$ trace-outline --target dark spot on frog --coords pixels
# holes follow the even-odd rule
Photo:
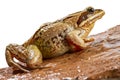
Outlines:
[[[46,41],[44,46],[41,47],[50,47],[50,41],[48,41],[50,40]]]
[[[82,33],[81,32],[76,35],[80,36]]]
[[[57,39],[58,39],[56,35],[55,37],[51,38],[51,41],[54,43],[56,43]]]
[[[50,43],[49,39],[46,43],[46,44],[50,44]]]
[[[63,34],[61,33],[57,35],[60,37],[63,37]]]
[[[40,32],[39,35],[42,35],[42,32]]]
[[[65,33],[63,32],[59,34],[58,35],[59,41],[60,41],[64,40],[65,36]]]
[[[66,32],[67,32],[68,29],[67,28],[63,31]]]

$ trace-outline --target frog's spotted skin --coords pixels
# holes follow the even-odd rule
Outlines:
[[[65,39],[66,34],[73,30],[74,28],[70,26],[67,24],[60,22],[55,23],[48,26],[50,27],[46,30],[40,30],[40,32],[38,32],[38,35],[41,35],[39,36],[34,36],[34,40],[30,43],[37,45],[39,48],[41,52],[43,52],[45,53],[41,55],[43,55],[43,58],[49,58],[63,54],[69,50],[69,46],[66,40]],[[56,27],[53,27],[54,26]],[[48,54],[49,53],[51,54]]]
[[[27,68],[33,69],[38,68],[40,68],[41,63],[43,58],[50,58],[61,55],[67,52],[68,51],[75,51],[83,49],[86,47],[85,43],[88,42],[95,40],[92,38],[87,38],[88,35],[94,26],[94,23],[104,15],[104,11],[100,9],[95,9],[91,7],[89,7],[82,11],[81,11],[71,14],[64,18],[51,23],[46,23],[41,26],[30,39],[23,44],[24,45],[11,44],[6,47],[6,59],[9,66],[13,66],[18,68],[26,72],[28,72],[30,71],[26,69],[21,66],[21,64],[17,64],[13,59],[14,57],[20,61],[25,63],[27,64]]]

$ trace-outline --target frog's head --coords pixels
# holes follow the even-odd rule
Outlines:
[[[88,28],[92,27],[91,28],[94,26],[91,27],[92,26],[88,26],[93,24],[98,20],[102,18],[102,16],[106,13],[101,9],[95,9],[92,7],[88,7],[84,10],[78,15],[79,17],[77,21],[78,26],[83,28],[87,28],[90,27]]]
[[[83,29],[89,28],[91,30],[93,26],[89,26],[92,25],[98,20],[101,18],[102,18],[102,16],[106,13],[101,9],[95,9],[92,7],[88,7],[86,8],[82,11],[77,12],[69,15],[65,18],[62,20],[65,22],[72,25],[73,26],[75,26],[77,28],[85,28]]]

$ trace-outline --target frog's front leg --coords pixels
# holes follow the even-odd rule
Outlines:
[[[74,51],[80,50],[85,48],[86,47],[84,39],[83,39],[78,35],[81,35],[81,32],[78,30],[74,30],[70,32],[66,35],[66,38],[68,42],[71,47],[71,50]]]
[[[15,58],[20,61],[26,63],[28,68],[32,69],[39,68],[41,63],[42,63],[42,55],[38,48],[36,48],[38,47],[34,45],[30,45],[26,48],[20,45],[15,45],[11,44],[7,46],[6,49],[6,60],[9,66],[17,67],[18,68],[23,71],[28,72],[30,71],[24,68],[23,67],[23,66],[14,61],[13,57],[14,58]]]

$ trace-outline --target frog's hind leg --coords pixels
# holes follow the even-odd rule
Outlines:
[[[18,45],[15,45],[11,44],[7,46],[6,49],[5,56],[6,54],[6,60],[9,66],[13,67],[18,68],[23,71],[28,72],[29,72],[29,70],[24,69],[21,65],[14,61],[14,57],[18,59],[23,62],[24,61],[25,63],[26,59],[25,57],[28,57],[25,55],[20,55],[18,51],[20,51],[18,49]],[[20,49],[25,53],[27,51]],[[20,47],[20,46],[19,45],[19,47]],[[23,58],[23,56],[24,56],[24,57]]]
[[[85,42],[80,36],[79,37],[80,31],[78,30],[74,30],[70,32],[66,35],[66,38],[68,42],[71,47],[72,52],[73,51],[77,51],[85,48],[86,47]]]
[[[38,52],[38,48],[36,46],[32,45],[27,47],[29,48],[24,48],[24,47],[20,45],[16,45],[15,43],[15,45],[11,44],[7,46],[6,49],[6,60],[9,66],[12,66],[18,68],[23,71],[25,72],[29,72],[30,71],[24,68],[23,67],[23,66],[19,64],[16,62],[15,62],[14,58],[15,58],[20,61],[26,63],[28,68],[35,69],[33,68],[38,68],[42,62],[42,56],[40,52],[39,50]]]

